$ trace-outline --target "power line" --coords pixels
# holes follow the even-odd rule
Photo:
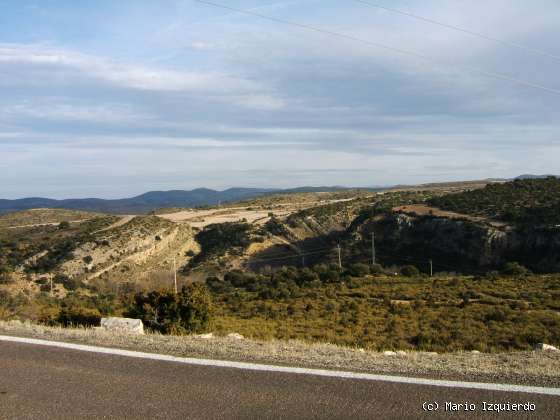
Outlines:
[[[287,256],[283,257],[271,258],[265,258],[249,259],[248,262],[250,264],[254,262],[283,260],[297,258],[301,258],[302,256],[309,255],[322,254],[330,252],[332,252],[332,248],[329,248],[324,250],[320,251],[301,253],[294,255]]]
[[[203,0],[192,0],[195,2],[251,16],[259,17],[259,18],[316,32],[360,43],[377,48],[386,50],[403,55],[407,55],[427,61],[440,66],[453,67],[459,70],[464,70],[482,75],[499,80],[506,81],[523,86],[545,91],[553,94],[560,95],[560,90],[549,87],[500,73],[482,70],[476,68],[464,67],[458,67],[449,63],[445,63],[426,55],[412,51],[375,42],[359,38],[349,35],[308,25],[277,18],[248,10],[240,9],[209,1]]]
[[[281,252],[271,252],[273,253],[266,252],[266,256],[262,258],[270,259],[268,258],[284,257],[286,253],[291,251],[297,253],[295,256],[300,256],[310,252],[316,251],[329,250],[333,250],[335,245],[328,244],[324,244],[324,246],[311,248],[306,248],[302,247],[304,252],[303,254],[299,249],[290,248],[285,250],[284,252],[280,251]],[[275,245],[275,246],[292,244],[296,247],[302,245],[295,242],[290,242],[288,243]]]
[[[454,25],[449,24],[429,18],[389,7],[363,0],[350,0],[352,1],[366,5],[375,8],[387,11],[393,13],[405,16],[418,20],[460,32],[506,46],[519,49],[525,51],[550,58],[560,61],[560,56],[548,52],[543,50],[537,49],[520,44],[504,40],[487,35]]]

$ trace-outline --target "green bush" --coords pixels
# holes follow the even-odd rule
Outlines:
[[[227,252],[237,251],[245,249],[251,244],[251,240],[250,236],[251,230],[251,225],[243,222],[229,222],[225,223],[207,225],[203,230],[196,234],[195,238],[201,247],[201,252],[195,256],[191,262],[195,264],[209,257],[218,257],[223,255]]]
[[[416,267],[412,265],[406,265],[401,268],[400,272],[403,276],[412,277],[418,276],[420,273],[420,272],[417,267]]]
[[[66,276],[68,275],[60,274],[56,274],[54,277],[53,282],[58,284],[62,284],[66,290],[73,291],[83,286],[82,282],[76,279]]]
[[[211,299],[204,284],[194,283],[186,286],[177,294],[167,290],[156,291],[136,294],[131,308],[128,314],[133,317],[141,319],[147,327],[165,334],[184,334],[194,332],[202,332],[207,328],[211,317]]]
[[[68,229],[70,227],[70,223],[67,221],[63,221],[58,224],[58,229],[64,230],[62,229]]]
[[[81,307],[65,307],[61,309],[56,321],[61,324],[67,326],[99,326],[101,318],[99,310],[93,308]]]
[[[357,263],[350,265],[347,270],[348,274],[349,274],[354,277],[362,277],[366,275],[370,274],[370,268],[368,265],[361,263]]]
[[[516,262],[510,262],[506,263],[501,271],[502,274],[512,276],[523,276],[528,274],[529,270],[523,266]]]
[[[379,264],[373,264],[370,269],[370,273],[373,274],[382,274],[383,272],[383,267]]]

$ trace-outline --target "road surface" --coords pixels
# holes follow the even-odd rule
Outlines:
[[[23,343],[0,341],[0,419],[148,419],[155,418],[176,419],[235,419],[266,418],[303,419],[478,418],[560,418],[560,396],[444,387],[279,372],[259,371],[224,367],[204,366],[97,353]],[[483,403],[534,403],[534,411],[493,413],[483,411]],[[476,404],[475,411],[445,412],[445,402]],[[435,407],[434,403],[439,404],[436,411],[424,411]]]

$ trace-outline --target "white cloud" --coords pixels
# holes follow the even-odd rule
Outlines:
[[[24,70],[35,70],[34,67],[44,66],[38,69],[48,77],[56,78],[60,71],[75,71],[74,76],[90,77],[103,81],[109,82],[122,87],[169,92],[191,92],[221,94],[236,93],[247,91],[251,92],[259,88],[258,84],[249,80],[218,72],[201,72],[172,70],[163,68],[153,68],[135,64],[120,62],[102,57],[92,56],[69,50],[58,49],[36,45],[12,45],[0,44],[0,64],[13,64],[22,66]],[[33,83],[48,83],[48,79],[40,81],[28,80]],[[4,84],[10,84],[11,80],[4,80]],[[35,74],[31,71],[30,78]],[[74,81],[70,78],[69,85]]]
[[[102,193],[104,187],[118,195],[126,195],[133,178],[140,192],[157,184],[160,188],[241,185],[347,184],[361,185],[514,175],[521,172],[554,172],[560,140],[556,96],[464,71],[465,66],[502,72],[550,86],[557,85],[557,65],[534,56],[421,23],[332,0],[280,3],[260,12],[427,54],[461,69],[424,63],[420,60],[333,37],[243,16],[204,8],[203,16],[192,16],[194,8],[184,4],[177,17],[164,10],[154,18],[163,29],[156,34],[134,31],[137,37],[118,37],[133,20],[128,16],[106,22],[102,36],[88,42],[69,40],[59,28],[48,28],[58,34],[50,44],[0,43],[0,152],[3,157],[3,178],[10,177],[13,193],[59,187],[75,181]],[[544,1],[546,14],[527,3],[511,5],[504,0],[486,4],[483,17],[479,12],[480,5],[470,2],[408,2],[411,11],[502,38],[554,50],[559,31],[555,19],[555,3]],[[141,7],[132,5],[138,15],[151,23],[153,16],[145,16]],[[254,1],[246,1],[248,6],[271,7]],[[94,186],[91,174],[101,174]],[[535,153],[547,154],[529,161]]]

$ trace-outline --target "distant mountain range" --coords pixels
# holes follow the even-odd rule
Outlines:
[[[330,192],[347,190],[355,188],[335,186],[311,187],[310,186],[287,189],[261,188],[232,188],[220,191],[204,188],[190,190],[152,191],[131,198],[115,199],[84,198],[78,199],[64,199],[60,200],[38,197],[9,200],[10,199],[0,199],[0,213],[4,213],[39,208],[57,208],[119,214],[144,214],[160,208],[187,208],[216,205],[220,203],[233,202],[275,193]],[[545,178],[554,175],[539,175],[525,174],[513,179],[536,179]],[[383,187],[361,188],[360,189],[372,191],[382,191],[399,186]],[[486,182],[497,181],[488,178]],[[499,181],[508,181],[506,178]],[[438,185],[436,184],[424,184],[428,185]]]
[[[38,197],[9,200],[0,198],[0,213],[4,213],[35,208],[59,208],[119,214],[144,214],[159,208],[180,207],[196,207],[236,201],[253,198],[267,194],[278,193],[313,192],[330,192],[349,189],[344,187],[298,187],[300,188],[286,189],[232,188],[223,191],[201,188],[188,191],[183,190],[161,191],[148,192],[132,198],[114,199],[85,198],[81,199],[66,199],[60,200]]]

